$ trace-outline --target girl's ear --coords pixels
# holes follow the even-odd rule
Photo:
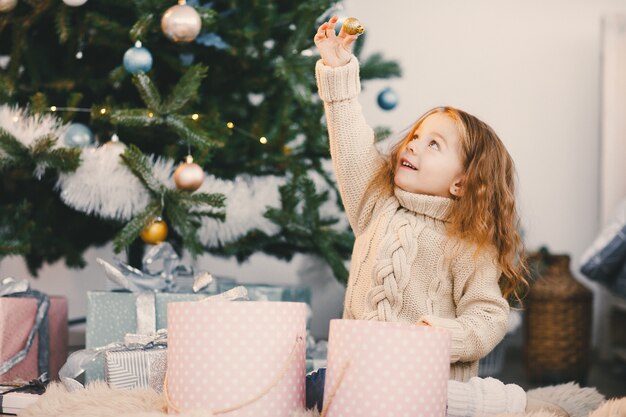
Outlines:
[[[451,195],[456,196],[454,197],[459,197],[463,196],[465,190],[464,185],[464,176],[459,176],[461,177],[456,178],[451,185],[449,190]]]

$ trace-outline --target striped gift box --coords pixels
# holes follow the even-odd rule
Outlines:
[[[151,388],[159,392],[162,392],[167,363],[167,348],[153,348],[151,349],[139,349],[108,351],[105,354],[105,379],[112,388],[130,389],[135,388]]]

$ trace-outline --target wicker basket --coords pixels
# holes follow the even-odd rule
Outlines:
[[[543,266],[525,301],[526,306],[525,323],[525,364],[529,381],[537,383],[555,383],[575,381],[585,385],[590,363],[590,352],[592,309],[592,293],[572,276],[569,266],[571,257],[564,255],[544,255],[541,260]]]

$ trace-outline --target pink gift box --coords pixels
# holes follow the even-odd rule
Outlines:
[[[165,387],[170,412],[202,409],[230,417],[257,417],[269,410],[272,417],[292,417],[295,411],[304,408],[305,392],[306,304],[293,302],[201,301],[173,303],[168,305],[168,358],[167,383]]]
[[[37,308],[37,299],[26,297],[0,297],[0,362],[4,362],[24,348],[30,331],[35,322],[35,316]],[[51,379],[57,378],[59,370],[66,360],[67,356],[68,334],[68,311],[67,298],[51,296],[48,313],[49,353],[49,375]],[[39,338],[36,334],[32,347],[24,359],[0,377],[0,382],[11,382],[19,379],[27,381],[39,377],[38,358]]]
[[[324,409],[326,417],[352,416],[367,417],[446,416],[447,384],[450,372],[450,335],[445,329],[403,323],[351,320],[331,320],[329,335],[328,358],[324,395]]]

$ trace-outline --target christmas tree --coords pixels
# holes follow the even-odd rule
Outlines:
[[[323,256],[341,282],[348,278],[343,262],[350,255],[353,237],[344,222],[340,222],[340,203],[328,161],[329,156],[323,108],[317,96],[313,69],[317,56],[312,40],[318,23],[340,10],[341,5],[329,0],[251,2],[218,0],[208,3],[155,0],[0,0],[0,104],[0,200],[0,255],[23,254],[33,275],[45,263],[64,258],[68,266],[82,266],[84,249],[114,240],[115,251],[129,250],[131,261],[140,254],[144,244],[166,240],[195,255],[205,251],[242,260],[261,251],[286,260],[298,252]],[[399,66],[377,54],[360,58],[362,80],[400,76]],[[360,55],[364,39],[362,35],[354,53]]]

